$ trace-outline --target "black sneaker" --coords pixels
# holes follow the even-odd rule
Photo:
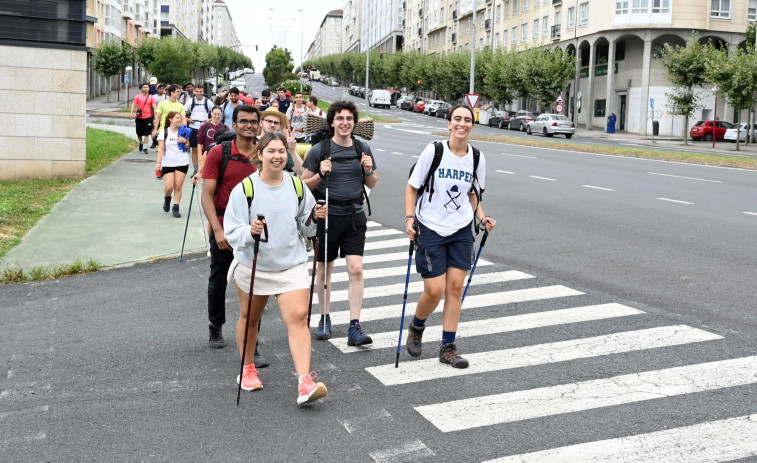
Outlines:
[[[171,198],[170,196],[164,198],[163,208],[164,212],[169,212],[169,211],[171,207]]]
[[[179,211],[179,206],[178,204],[174,204],[172,208],[172,213],[173,217],[178,218],[182,217]]]
[[[413,357],[417,357],[421,356],[422,352],[422,337],[425,327],[416,327],[414,324],[410,323],[408,332],[408,336],[406,344],[407,351],[409,355]]]
[[[209,326],[209,347],[219,349],[227,346],[222,334],[222,326],[218,326],[211,324]]]
[[[255,349],[254,356],[254,364],[256,368],[262,368],[266,367],[270,364],[268,360],[264,356],[259,353],[259,352],[257,344]]]
[[[318,327],[314,334],[315,340],[327,340],[331,337],[332,333],[331,328],[331,322],[330,315],[326,314],[325,318],[322,316],[319,322]]]
[[[348,340],[347,342],[348,346],[360,346],[372,343],[372,338],[363,332],[362,328],[359,324],[350,326],[348,333]]]
[[[459,356],[455,343],[451,343],[449,344],[440,346],[440,350],[439,359],[441,363],[449,364],[454,368],[466,368],[469,366],[469,362],[464,358]]]
[[[141,143],[140,142],[138,151],[142,151],[143,149],[143,144]]]

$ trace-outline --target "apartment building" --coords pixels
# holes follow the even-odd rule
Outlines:
[[[332,54],[337,54],[342,52],[342,37],[343,29],[342,24],[343,14],[343,10],[332,10],[326,14],[306,55],[307,59],[313,59]]]
[[[230,48],[241,53],[241,43],[238,38],[234,26],[231,15],[226,4],[221,0],[215,0],[213,6],[214,36],[213,44],[220,46]]]
[[[342,48],[343,52],[359,52],[361,48],[362,5],[366,0],[346,0],[343,9],[343,15],[342,22],[343,26],[342,39]]]
[[[198,41],[199,29],[198,29],[201,0],[160,0],[160,36],[170,35],[185,38],[192,41]],[[130,0],[123,0],[125,2]]]
[[[202,41],[209,44],[215,44],[215,22],[213,14],[215,0],[200,0],[199,24],[198,25],[198,40]]]
[[[588,129],[604,129],[607,115],[617,114],[619,130],[645,135],[652,133],[654,120],[658,122],[660,135],[680,136],[684,118],[671,116],[667,111],[665,94],[673,90],[660,62],[652,57],[667,43],[684,45],[696,30],[700,41],[710,41],[731,49],[744,45],[744,32],[749,21],[757,21],[757,0],[477,0],[475,40],[477,48],[490,47],[514,50],[537,46],[559,47],[578,56],[575,81],[567,85],[563,94],[566,104],[563,112]],[[441,53],[470,48],[473,40],[473,0],[407,0],[405,4],[405,51],[416,50],[426,53]],[[704,89],[703,108],[695,114],[693,120],[713,118],[715,98],[708,89]],[[717,113],[723,119],[734,120],[733,110],[720,98]],[[529,101],[521,99],[507,109],[539,110]],[[574,112],[575,96],[580,91],[580,108]]]
[[[379,49],[389,53],[395,53],[404,49],[404,41],[405,31],[404,27],[405,17],[404,1],[398,0],[363,0],[362,4],[361,47],[361,52],[370,49]]]

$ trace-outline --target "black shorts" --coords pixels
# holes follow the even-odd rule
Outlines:
[[[189,137],[190,147],[194,148],[198,146],[197,137],[197,136],[199,129],[197,129],[191,128],[191,133]]]
[[[136,133],[138,137],[146,136],[151,135],[153,128],[153,118],[138,118],[135,120],[136,128]]]
[[[181,172],[185,174],[186,175],[188,171],[188,163],[187,165],[172,167],[162,167],[161,169],[163,177],[164,176],[170,173],[177,172]]]
[[[365,241],[367,226],[367,219],[364,212],[360,212],[355,215],[328,215],[328,262],[334,261],[338,256],[343,257],[350,255],[357,255],[362,256],[364,251]],[[318,254],[318,262],[324,262],[324,240],[320,239]],[[322,230],[319,235],[323,237]]]

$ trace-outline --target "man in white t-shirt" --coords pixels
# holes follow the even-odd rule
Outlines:
[[[200,127],[203,123],[209,121],[213,105],[208,98],[204,98],[204,87],[198,86],[194,91],[194,97],[189,98],[185,104],[185,108],[188,126],[192,131],[189,139],[192,152],[192,161],[194,169],[193,176],[197,174],[198,166],[198,149],[197,134]]]
[[[307,110],[307,114],[314,114],[324,119],[328,118],[327,117],[327,113],[325,112],[317,106],[318,102],[318,98],[311,95],[308,99],[306,103]]]
[[[305,130],[307,108],[303,102],[303,97],[302,93],[298,92],[295,95],[295,100],[294,104],[290,105],[286,114],[289,121],[289,127],[290,131],[298,143],[304,143],[305,139]]]

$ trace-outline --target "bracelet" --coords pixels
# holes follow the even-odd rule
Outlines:
[[[325,179],[325,177],[319,169],[318,173],[319,177],[323,179],[324,177]]]
[[[417,219],[413,216],[407,216],[405,220],[406,222],[411,219],[415,220]]]

